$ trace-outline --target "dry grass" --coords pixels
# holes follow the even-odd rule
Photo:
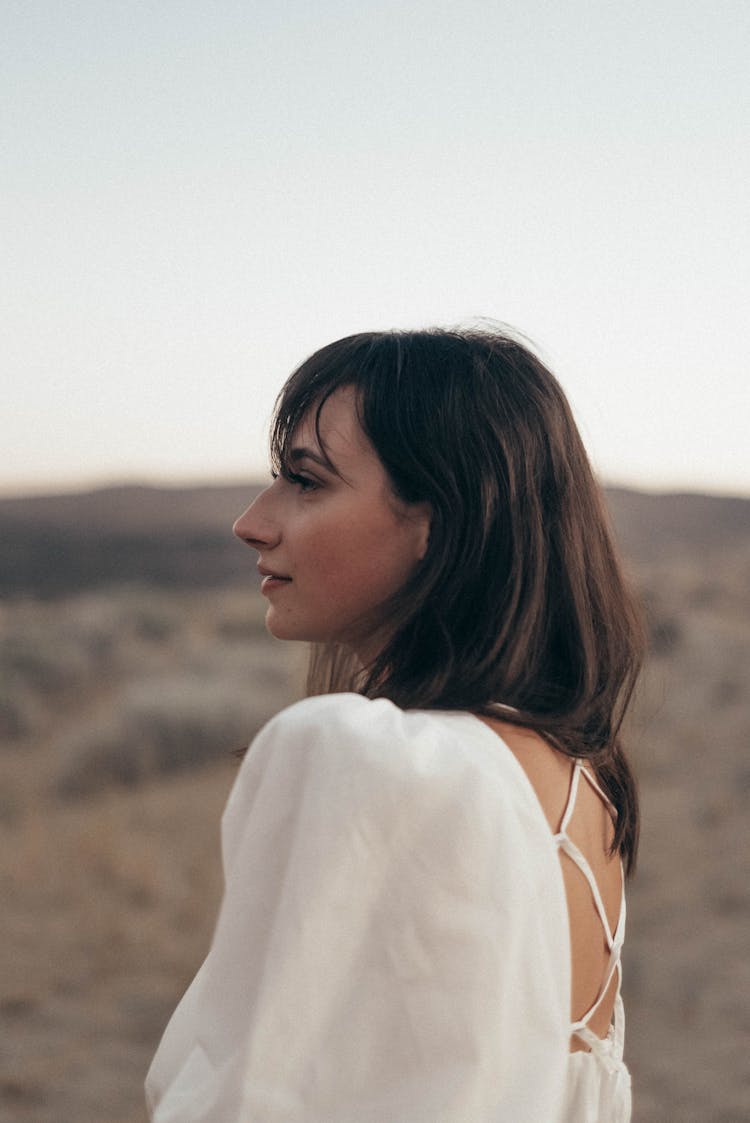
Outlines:
[[[643,827],[639,873],[630,891],[625,987],[629,1013],[626,1045],[633,1070],[638,1120],[737,1121],[747,1118],[750,1084],[746,1058],[750,1027],[750,973],[746,953],[750,898],[750,855],[746,827],[750,794],[750,708],[746,688],[750,666],[750,553],[716,557],[709,568],[693,564],[646,567],[639,574],[657,643],[641,685],[630,729],[642,787]]]
[[[136,1121],[144,1118],[140,1085],[155,1043],[180,990],[186,984],[208,942],[219,895],[217,822],[236,765],[226,762],[196,775],[170,778],[134,792],[106,794],[90,805],[38,807],[2,833],[3,854],[14,854],[13,865],[3,861],[4,945],[14,953],[2,966],[0,1014],[11,1049],[0,1082],[0,1119],[39,1121]]]

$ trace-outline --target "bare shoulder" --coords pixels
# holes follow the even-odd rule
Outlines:
[[[572,763],[569,757],[555,749],[536,732],[493,717],[481,716],[481,720],[501,738],[519,762],[531,784],[553,832],[557,830],[564,811],[569,789]]]
[[[571,758],[555,748],[536,732],[516,726],[500,719],[482,717],[482,721],[498,734],[519,762],[532,786],[552,831],[557,833],[567,803],[572,775],[573,762]],[[603,799],[586,783],[579,786],[576,810],[569,832],[576,842],[586,849],[591,863],[603,873],[607,866],[619,867],[619,862],[612,861],[608,853],[614,836],[614,826],[612,816]],[[590,767],[585,765],[589,775],[594,776]]]

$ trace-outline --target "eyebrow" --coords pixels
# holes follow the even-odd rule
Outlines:
[[[308,459],[318,464],[329,472],[338,475],[338,472],[334,464],[327,458],[306,447],[297,447],[290,450],[288,456],[290,461],[296,463],[304,459]]]

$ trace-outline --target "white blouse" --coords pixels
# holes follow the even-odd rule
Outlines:
[[[606,1077],[592,1053],[569,1054],[571,976],[568,916],[557,845],[530,783],[515,757],[499,737],[468,712],[402,711],[389,702],[342,694],[310,698],[280,713],[259,733],[241,765],[223,817],[222,834],[225,892],[210,952],[171,1019],[147,1076],[147,1100],[152,1123],[544,1123],[629,1118],[621,1092],[619,1115],[607,1108]]]

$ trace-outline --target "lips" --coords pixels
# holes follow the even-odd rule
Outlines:
[[[291,582],[291,578],[285,575],[272,571],[266,567],[259,565],[257,568],[262,578],[261,587],[261,591],[264,595]]]
[[[275,580],[285,581],[289,581],[292,579],[286,575],[285,575],[272,570],[264,566],[258,565],[257,567],[258,571],[262,578],[271,578]]]
[[[268,595],[273,591],[281,588],[291,583],[291,579],[269,575],[264,577],[261,583],[261,594]]]

